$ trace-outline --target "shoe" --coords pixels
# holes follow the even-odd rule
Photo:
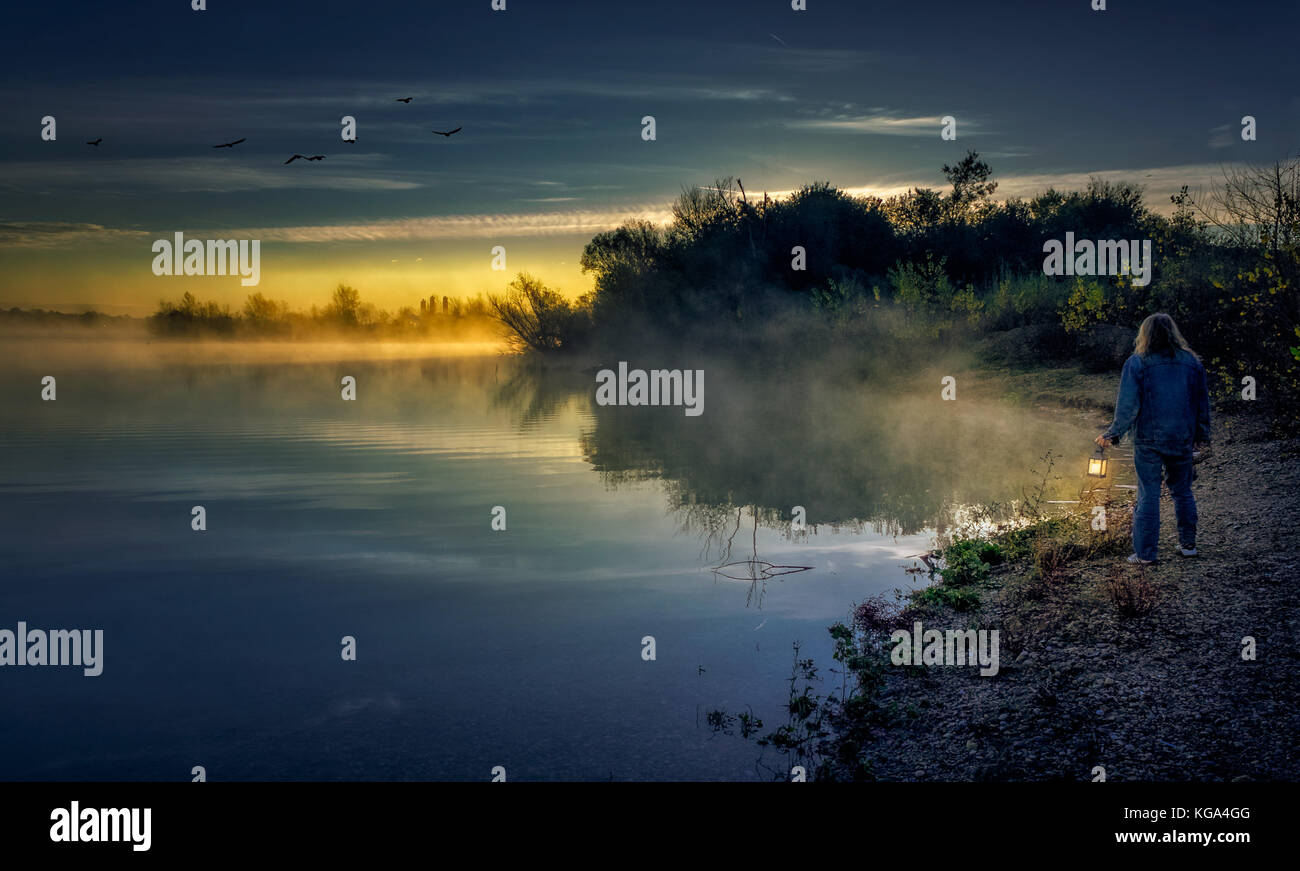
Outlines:
[[[1127,561],[1130,563],[1144,565],[1149,565],[1154,564],[1155,560],[1144,560],[1140,558],[1135,554],[1133,554],[1128,557]]]
[[[1197,549],[1194,547],[1188,548],[1180,545],[1178,549],[1180,554],[1185,557],[1196,557],[1199,555]]]

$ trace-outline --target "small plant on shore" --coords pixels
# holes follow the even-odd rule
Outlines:
[[[978,607],[981,600],[978,590],[967,587],[951,587],[944,584],[935,584],[919,590],[912,594],[909,604],[904,613],[906,617],[919,616],[946,608],[958,611],[970,611]]]
[[[860,631],[869,634],[889,632],[900,623],[900,610],[897,605],[882,594],[867,599],[857,605],[854,611],[853,626]]]
[[[754,738],[764,723],[751,713],[733,716],[720,709],[707,713],[707,724],[716,733],[732,734],[738,731],[741,738],[753,738],[760,747],[773,750],[784,759],[778,768],[765,764],[760,756],[758,763],[778,780],[787,780],[793,765],[802,766],[812,780],[869,780],[873,778],[871,762],[864,754],[874,731],[898,716],[895,710],[880,704],[879,695],[889,663],[886,640],[899,615],[896,607],[880,596],[856,607],[852,626],[837,622],[828,628],[834,644],[833,658],[838,665],[830,671],[839,676],[839,685],[824,695],[818,689],[823,680],[815,660],[801,655],[801,643],[795,642],[786,709],[787,721],[767,734]]]
[[[991,565],[998,565],[1005,561],[1005,555],[1001,547],[996,543],[974,539],[965,539],[956,541],[941,552],[945,566],[938,571],[947,586],[969,586],[987,581]]]
[[[1072,554],[1073,547],[1071,542],[1044,536],[1037,539],[1033,559],[1033,567],[1037,576],[1049,585],[1059,579],[1065,566],[1069,561]]]
[[[788,721],[756,741],[760,747],[772,747],[789,761],[786,771],[793,765],[802,766],[816,778],[824,767],[825,744],[830,732],[825,720],[829,712],[827,700],[814,691],[814,684],[821,681],[814,659],[800,657],[801,645],[797,641],[793,643],[794,659],[789,684],[789,694],[786,706]],[[785,772],[778,771],[776,775],[784,780]]]
[[[1130,574],[1123,566],[1116,565],[1110,569],[1106,583],[1107,594],[1123,617],[1141,617],[1150,613],[1156,604],[1158,596],[1155,586],[1149,578],[1145,569],[1140,567]]]
[[[1022,489],[1023,500],[1020,509],[1023,516],[1032,519],[1036,519],[1042,517],[1049,493],[1049,481],[1058,480],[1060,476],[1052,477],[1052,471],[1058,458],[1050,449],[1039,457],[1042,468],[1031,468],[1030,473],[1038,477],[1030,490]]]

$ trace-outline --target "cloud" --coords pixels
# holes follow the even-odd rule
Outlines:
[[[524,214],[483,214],[395,219],[358,223],[255,228],[222,231],[222,236],[294,243],[332,243],[366,241],[401,241],[467,238],[500,238],[587,234],[591,235],[618,227],[629,220],[639,219],[662,225],[671,221],[671,210],[663,205],[607,210],[581,210]]]
[[[871,115],[847,116],[842,115],[825,119],[812,119],[790,122],[786,126],[799,128],[898,136],[939,136],[942,116],[897,117],[885,114],[869,114]],[[965,121],[961,125],[965,131],[977,126],[975,122]]]
[[[1233,132],[1234,128],[1230,125],[1223,125],[1210,129],[1211,136],[1207,143],[1208,147],[1216,149],[1231,147],[1236,140]]]
[[[0,247],[17,248],[53,248],[71,244],[89,242],[109,242],[150,236],[148,232],[141,230],[115,229],[92,223],[64,222],[0,222]]]
[[[1013,175],[999,179],[998,197],[1016,196],[1025,197],[1036,195],[1051,186],[1061,191],[1085,189],[1090,179],[1095,178],[1113,182],[1126,181],[1142,185],[1147,189],[1146,204],[1155,211],[1170,211],[1167,195],[1175,194],[1184,184],[1193,190],[1209,188],[1221,179],[1224,164],[1185,164],[1172,166],[1119,169],[1097,169],[1086,172],[1074,172]]]
[[[2,187],[12,190],[41,190],[62,186],[88,190],[128,193],[160,189],[172,192],[197,193],[276,189],[378,190],[387,191],[418,189],[426,185],[403,175],[366,166],[366,175],[347,174],[359,164],[378,162],[383,159],[380,155],[350,154],[331,159],[337,162],[287,167],[279,165],[282,158],[273,159],[274,167],[262,168],[224,158],[198,158],[130,159],[49,162],[13,162],[3,164],[5,181]]]
[[[1085,190],[1093,178],[1114,182],[1132,182],[1145,188],[1147,206],[1156,212],[1166,214],[1173,210],[1168,197],[1178,192],[1186,184],[1192,192],[1209,189],[1221,179],[1225,164],[1186,164],[1173,166],[1023,174],[995,175],[998,186],[995,198],[1001,201],[1011,197],[1031,198],[1053,188],[1059,191]],[[850,195],[886,198],[906,193],[915,188],[947,189],[946,183],[931,176],[912,178],[894,176],[866,185],[846,185],[840,188]],[[783,199],[793,194],[793,190],[768,192],[773,199]]]

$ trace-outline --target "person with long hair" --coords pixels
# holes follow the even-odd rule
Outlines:
[[[1133,525],[1134,554],[1128,558],[1131,563],[1148,564],[1157,561],[1162,471],[1174,502],[1181,556],[1196,557],[1197,507],[1192,491],[1194,452],[1209,450],[1210,438],[1209,400],[1205,368],[1168,314],[1158,313],[1145,318],[1139,329],[1133,353],[1124,364],[1113,423],[1095,442],[1103,448],[1117,442],[1132,429],[1138,493]]]

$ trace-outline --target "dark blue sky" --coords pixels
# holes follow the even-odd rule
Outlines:
[[[1157,206],[1182,184],[1205,184],[1222,162],[1278,160],[1300,149],[1300,90],[1295,51],[1300,2],[1110,2],[1107,12],[1092,12],[1088,0],[876,3],[810,0],[807,12],[792,12],[787,1],[634,3],[509,0],[507,12],[491,12],[489,2],[210,2],[207,12],[192,12],[188,0],[158,2],[25,4],[6,9],[0,86],[0,263],[19,287],[0,302],[52,298],[72,286],[79,300],[99,287],[72,264],[95,262],[98,276],[123,274],[110,301],[129,302],[126,284],[149,240],[174,231],[255,230],[280,264],[283,295],[350,269],[406,293],[414,284],[443,280],[456,292],[496,288],[500,274],[475,277],[486,244],[514,244],[512,265],[574,282],[582,241],[629,214],[660,217],[680,188],[738,174],[750,191],[786,191],[816,179],[854,190],[886,192],[943,181],[938,168],[974,148],[988,157],[1005,194],[1030,194],[1052,184],[1075,188],[1095,173],[1141,181]],[[340,143],[339,118],[348,113],[358,119],[358,143]],[[1258,118],[1259,141],[1245,144],[1237,134],[1243,114]],[[938,118],[951,114],[958,119],[958,141],[940,140]],[[40,118],[57,117],[58,141],[40,141]],[[642,142],[640,118],[656,116],[658,141]],[[324,162],[281,165],[294,152],[328,155]],[[229,151],[210,147],[241,136],[249,141]],[[450,140],[430,130],[465,127]]]

